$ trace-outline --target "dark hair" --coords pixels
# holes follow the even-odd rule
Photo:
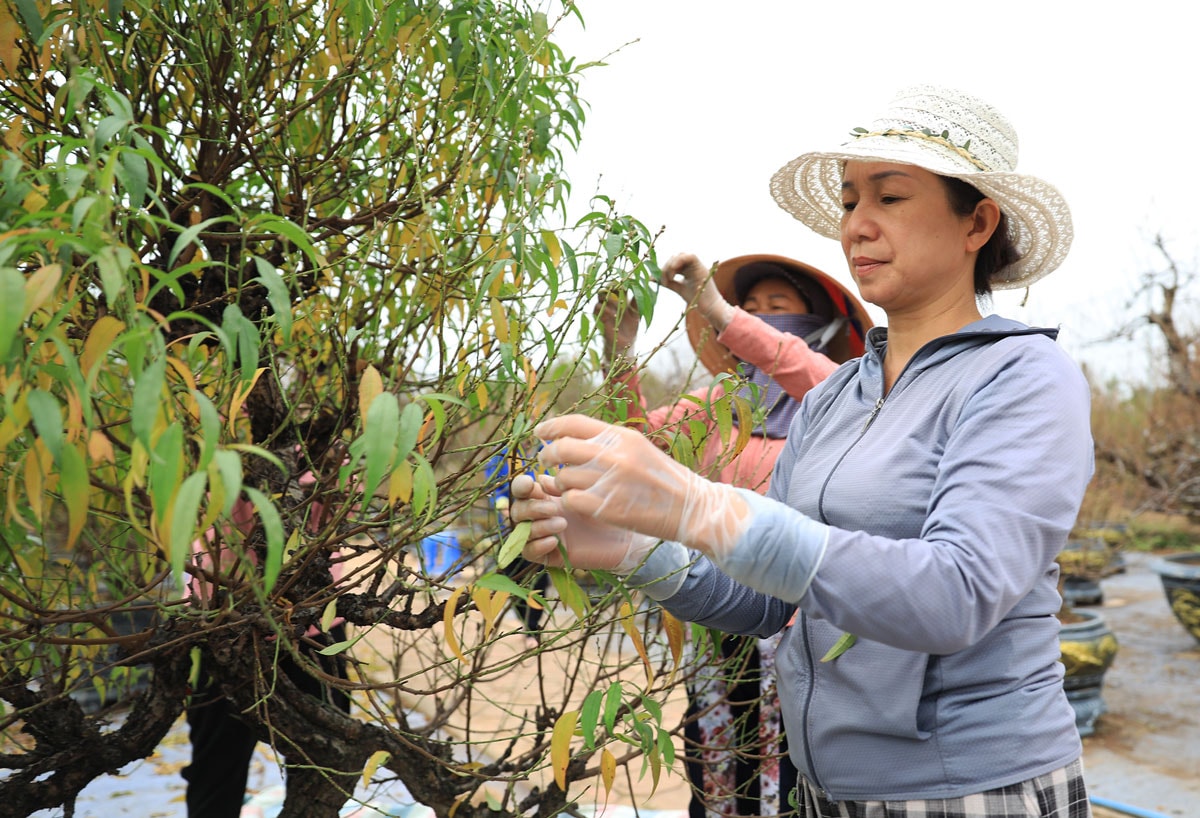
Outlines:
[[[779,279],[790,285],[805,304],[809,313],[832,318],[835,314],[831,299],[822,286],[808,276],[771,261],[756,261],[745,264],[736,271],[733,281],[734,295],[739,306],[743,303],[753,286],[761,281],[772,278]]]
[[[977,255],[974,272],[974,287],[976,295],[986,295],[992,292],[991,279],[999,271],[1019,260],[1020,254],[1009,232],[1007,215],[1001,211],[1000,219],[993,234]],[[953,211],[963,216],[972,215],[979,201],[985,198],[984,194],[972,185],[962,180],[947,176],[939,176],[946,188],[950,205]]]

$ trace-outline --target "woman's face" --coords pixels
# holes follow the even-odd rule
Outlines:
[[[974,298],[973,273],[975,251],[982,245],[974,239],[978,221],[972,216],[961,216],[952,210],[944,184],[936,174],[911,165],[848,161],[843,173],[841,241],[849,268],[864,298],[891,313],[920,309]]]
[[[805,314],[809,311],[805,302],[794,286],[780,278],[765,278],[753,285],[747,293],[741,305],[742,309],[751,314]]]

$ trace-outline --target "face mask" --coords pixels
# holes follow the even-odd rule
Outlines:
[[[739,390],[738,396],[751,402],[757,416],[765,410],[765,414],[754,428],[751,434],[773,438],[785,438],[792,419],[799,408],[799,402],[786,393],[772,378],[753,365],[743,362],[739,366],[739,374],[749,382]],[[782,332],[802,337],[814,351],[823,352],[832,334],[825,331],[831,323],[825,317],[813,314],[777,314],[755,316],[769,325]]]

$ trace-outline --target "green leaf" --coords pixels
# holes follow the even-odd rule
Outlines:
[[[406,405],[400,415],[398,434],[395,443],[395,463],[398,463],[408,457],[415,447],[421,427],[424,421],[424,414],[419,404],[414,402]],[[442,415],[444,422],[444,409]],[[436,431],[440,433],[440,428]]]
[[[188,246],[195,242],[200,233],[206,230],[214,224],[222,222],[234,222],[231,216],[219,216],[210,218],[190,226],[180,234],[176,240],[168,257],[167,267],[174,266],[175,261]]]
[[[614,681],[609,687],[605,697],[604,712],[603,717],[605,726],[610,734],[615,734],[616,718],[621,706],[623,693],[620,681]]]
[[[853,634],[845,632],[826,653],[820,660],[820,662],[828,662],[833,660],[847,651],[856,643],[857,637]]]
[[[18,270],[8,267],[0,268],[0,363],[6,361],[20,333],[24,320],[23,316],[25,279]],[[16,343],[15,348],[19,349],[23,346]]]
[[[15,0],[16,7],[35,44],[40,46],[44,30],[43,20],[38,10],[35,0]]]
[[[196,538],[196,526],[200,503],[203,498],[207,482],[206,473],[200,472],[189,476],[180,487],[174,498],[170,532],[169,551],[169,561],[174,579],[182,587],[185,563],[191,551],[191,544]]]
[[[130,207],[136,210],[141,208],[145,201],[149,178],[146,160],[139,153],[129,150],[121,150],[120,155],[120,165],[118,176],[122,183],[130,200]]]
[[[580,712],[580,726],[585,748],[589,750],[593,749],[595,745],[595,734],[598,723],[600,711],[604,696],[603,692],[599,690],[593,690],[588,694],[583,703]]]
[[[151,435],[162,404],[162,394],[165,381],[165,361],[161,358],[153,361],[136,377],[132,397],[132,405],[130,417],[131,429],[147,450],[151,451]]]
[[[86,463],[82,454],[73,446],[64,446],[61,453],[60,488],[64,504],[68,513],[68,546],[72,546],[76,541],[86,520],[89,507],[90,487]]]
[[[306,232],[300,227],[290,221],[268,214],[265,219],[252,219],[247,228],[257,232],[270,232],[277,233],[297,247],[317,266],[325,266],[324,258],[315,248]]]
[[[654,719],[657,725],[661,728],[663,715],[661,707],[658,702],[644,695],[642,701],[642,705],[650,714]]]
[[[199,647],[192,647],[189,652],[190,664],[188,679],[189,688],[196,691],[199,687],[201,666],[201,652]]]
[[[245,486],[244,491],[254,505],[263,526],[266,542],[266,556],[263,568],[265,590],[270,593],[280,573],[285,544],[284,527],[277,509],[267,496],[257,489]]]
[[[213,460],[217,468],[224,490],[225,503],[222,512],[227,516],[232,513],[233,507],[242,490],[243,471],[241,458],[236,451],[221,449],[214,453]]]
[[[437,494],[436,480],[429,462],[423,458],[417,458],[415,463],[413,477],[413,486],[412,509],[415,516],[424,515],[426,522],[436,508]]]
[[[475,580],[473,584],[477,587],[495,591],[502,591],[526,600],[531,594],[531,590],[522,586],[506,575],[494,572],[490,572]]]
[[[291,343],[292,311],[291,296],[286,285],[275,266],[262,257],[254,256],[253,259],[259,274],[255,280],[260,281],[266,289],[274,317],[279,326],[284,344]]]
[[[63,422],[61,406],[53,395],[41,389],[33,389],[28,393],[27,404],[34,427],[56,463],[60,462],[63,442]]]
[[[96,263],[105,297],[109,304],[116,304],[126,285],[125,271],[128,260],[122,249],[106,245],[96,252],[93,259]]]
[[[575,579],[572,573],[561,568],[549,567],[547,572],[559,597],[572,611],[578,619],[584,619],[587,613],[588,605],[588,597]]]
[[[521,553],[528,540],[532,523],[526,519],[517,523],[504,542],[497,558],[497,564],[500,569],[507,568]]]
[[[197,470],[206,470],[216,451],[216,447],[220,439],[221,422],[218,411],[206,395],[201,391],[193,389],[191,393],[199,408],[200,420],[200,454],[196,465]]]
[[[157,520],[163,523],[174,497],[183,469],[183,452],[184,432],[182,426],[177,422],[173,422],[164,429],[156,439],[150,464],[149,489]]]
[[[366,471],[363,482],[364,509],[369,502],[383,478],[390,473],[394,465],[397,440],[400,430],[400,412],[397,398],[393,393],[383,392],[372,400],[368,409],[362,440],[365,448]]]
[[[671,734],[666,730],[660,729],[658,732],[658,747],[668,768],[674,764],[675,756],[675,749]]]

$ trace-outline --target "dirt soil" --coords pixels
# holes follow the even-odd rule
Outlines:
[[[1084,761],[1089,790],[1099,801],[1094,818],[1126,818],[1131,815],[1176,818],[1200,818],[1200,646],[1170,613],[1158,576],[1150,569],[1151,556],[1128,554],[1125,572],[1103,579],[1104,603],[1090,608],[1102,612],[1121,645],[1114,664],[1107,674],[1104,695],[1108,711],[1097,721],[1094,735],[1084,739]],[[186,812],[182,803],[183,782],[178,773],[189,757],[185,726],[182,719],[153,757],[130,765],[119,775],[96,780],[80,795],[77,818],[108,818],[122,815],[159,818],[183,818]],[[686,810],[687,785],[680,775],[665,775],[657,792],[649,798],[648,781],[634,782],[633,793],[624,790],[611,804],[607,818],[623,818],[633,801],[661,817]],[[261,745],[253,766],[249,793],[269,802],[281,783],[278,767],[268,749]],[[274,814],[248,804],[243,816]],[[39,813],[37,818],[57,818],[61,811]],[[682,707],[682,700],[671,701],[669,711]],[[1131,810],[1105,808],[1105,804],[1128,806]],[[418,818],[419,812],[392,813]],[[520,697],[522,685],[515,685],[514,693]]]

